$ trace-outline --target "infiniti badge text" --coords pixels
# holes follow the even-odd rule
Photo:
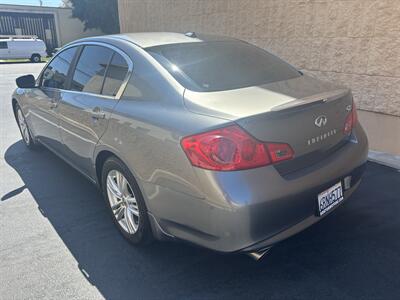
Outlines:
[[[312,138],[308,139],[307,143],[309,146],[313,144],[321,142],[329,137],[333,136],[333,135],[337,134],[337,130],[335,129],[333,129],[320,135]]]

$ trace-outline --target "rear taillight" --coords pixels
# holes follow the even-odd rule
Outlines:
[[[352,107],[351,111],[346,118],[344,128],[343,130],[344,134],[349,135],[351,134],[352,130],[355,126],[357,124],[358,120],[357,112],[355,104],[353,99],[352,103]]]
[[[228,171],[248,169],[264,166],[292,158],[294,153],[289,144],[277,143],[263,143],[255,139],[237,125],[233,125],[227,127],[183,138],[181,142],[182,147],[192,165],[205,169],[223,171]]]

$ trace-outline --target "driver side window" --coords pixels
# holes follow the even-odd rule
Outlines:
[[[73,47],[63,51],[56,56],[46,68],[43,73],[42,78],[42,87],[48,87],[62,89],[66,89],[66,82],[69,68],[76,52],[77,47]]]

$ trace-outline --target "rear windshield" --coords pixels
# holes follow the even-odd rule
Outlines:
[[[285,80],[301,76],[297,70],[285,62],[273,55],[255,46],[239,41],[214,41],[210,42],[199,42],[164,45],[146,48],[147,51],[182,85],[186,88],[194,91],[205,92],[227,90],[259,85]]]

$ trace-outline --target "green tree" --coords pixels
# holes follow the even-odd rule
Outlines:
[[[84,24],[85,28],[84,30],[91,29],[101,29],[104,33],[108,34],[119,33],[120,31],[119,25],[118,6],[117,0],[69,0],[70,4],[72,8],[72,16],[81,20]]]

